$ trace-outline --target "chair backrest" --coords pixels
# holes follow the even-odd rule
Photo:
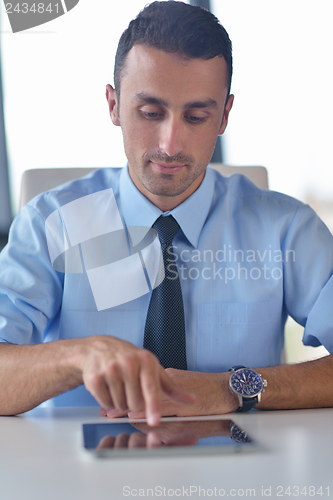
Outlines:
[[[262,166],[230,166],[220,163],[213,163],[209,166],[219,171],[223,175],[229,176],[236,173],[241,174],[247,177],[255,184],[260,188],[268,189],[268,176],[267,169]]]
[[[48,168],[44,169],[33,169],[25,171],[22,176],[20,200],[20,208],[31,200],[36,195],[54,188],[59,185],[84,176],[97,168]],[[230,175],[234,173],[239,173],[246,176],[260,188],[268,188],[268,179],[266,167],[249,166],[233,167],[222,164],[214,164],[209,165],[217,170],[223,175]]]
[[[83,177],[97,168],[42,168],[40,169],[35,169],[27,170],[23,173],[21,183],[21,188],[19,208],[20,208],[27,203],[38,194],[48,191],[62,184]]]

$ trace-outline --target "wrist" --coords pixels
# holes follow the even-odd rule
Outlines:
[[[221,414],[228,413],[236,411],[239,407],[239,403],[237,395],[233,393],[230,390],[229,384],[230,374],[229,372],[225,372],[220,374],[219,375],[221,391],[220,406],[221,411],[218,412]]]
[[[75,339],[69,339],[57,341],[62,345],[59,361],[59,366],[61,370],[66,373],[70,373],[72,379],[75,380],[76,384],[79,385],[83,383],[83,369],[84,365],[89,349],[87,340],[89,338],[79,338]]]

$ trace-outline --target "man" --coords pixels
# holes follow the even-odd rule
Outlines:
[[[0,414],[7,415],[25,411],[56,395],[55,404],[92,404],[96,400],[102,407],[101,414],[113,417],[129,414],[132,418],[146,414],[149,424],[156,424],[161,415],[194,415],[227,413],[243,406],[267,409],[333,406],[333,356],[292,366],[279,366],[283,344],[283,328],[288,313],[305,326],[304,342],[312,346],[322,344],[333,353],[333,317],[331,303],[333,283],[332,236],[313,211],[296,200],[276,193],[260,190],[242,176],[223,177],[207,167],[218,135],[225,131],[233,101],[230,89],[232,67],[231,44],[226,32],[213,15],[202,9],[177,2],[155,2],[143,10],[121,37],[115,62],[115,88],[107,84],[106,95],[112,122],[122,128],[129,169],[105,169],[38,197],[25,207],[13,225],[9,243],[0,260],[0,337]],[[153,273],[150,260],[144,258],[146,247],[129,253],[121,275],[117,274],[124,256],[118,249],[125,247],[137,228],[151,227],[170,214],[179,227],[169,248],[175,281],[180,278],[183,314],[186,334],[171,350],[177,358],[181,343],[186,352],[186,369],[163,367],[148,346],[157,342],[149,333],[150,304],[159,286],[146,293],[139,293],[136,284],[145,260],[145,274]],[[243,373],[238,382],[245,395],[241,399],[229,387],[230,369],[237,374],[242,366],[258,368],[267,385],[263,398],[246,398],[246,389],[255,378],[262,390],[265,383],[254,374]],[[125,275],[135,283],[130,291],[120,283]]]

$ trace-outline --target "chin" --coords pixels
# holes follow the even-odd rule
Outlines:
[[[147,190],[148,191],[152,194],[156,196],[171,197],[175,197],[182,194],[186,189],[184,190],[173,190],[165,188],[156,188],[149,186],[145,186]]]

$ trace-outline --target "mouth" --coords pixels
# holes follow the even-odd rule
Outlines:
[[[185,168],[185,165],[167,165],[160,163],[158,163],[151,161],[151,163],[155,169],[162,173],[170,174],[174,174],[178,172],[182,169]]]

